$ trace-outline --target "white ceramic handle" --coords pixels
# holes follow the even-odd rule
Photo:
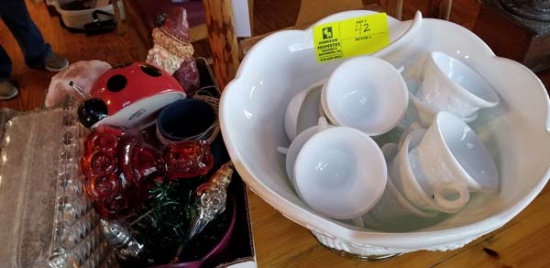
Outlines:
[[[352,221],[354,225],[358,227],[363,228],[365,227],[364,221],[362,217],[356,217],[358,218],[353,218]]]
[[[470,193],[466,185],[462,183],[456,182],[452,182],[439,185],[434,190],[434,200],[439,207],[442,212],[451,213],[455,213],[461,210],[469,201],[470,197]]]
[[[401,66],[397,68],[396,68],[399,73],[402,74],[405,69],[405,66]]]
[[[277,152],[282,153],[280,154],[285,154],[285,156],[288,152],[288,148],[284,147],[279,147],[281,146],[277,147],[276,148]]]
[[[322,130],[326,129],[331,125],[328,122],[327,118],[324,116],[320,116],[318,120],[318,132],[322,131]]]

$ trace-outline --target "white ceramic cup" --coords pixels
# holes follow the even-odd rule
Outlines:
[[[323,85],[326,81],[326,78],[311,85],[307,88],[294,95],[287,106],[284,119],[285,133],[291,142],[299,133],[317,124],[317,120],[321,115],[319,110],[321,91]]]
[[[354,128],[336,126],[327,128],[313,135],[304,145],[297,156],[294,167],[294,174],[296,182],[296,189],[302,199],[314,210],[321,214],[334,219],[356,219],[371,209],[378,201],[382,195],[386,186],[387,178],[387,170],[385,160],[380,148],[371,137]]]
[[[411,157],[414,153],[423,172],[434,188],[437,187],[443,187],[452,183],[462,183],[466,185],[470,191],[487,192],[496,192],[499,188],[500,182],[497,168],[490,154],[485,146],[474,131],[463,121],[455,115],[448,112],[439,112],[421,140],[415,148],[411,150]]]
[[[424,210],[419,208],[409,201],[399,190],[394,183],[396,178],[395,178],[388,169],[389,173],[386,188],[383,195],[376,205],[363,216],[363,222],[366,227],[378,229],[386,227],[388,225],[396,225],[397,222],[414,217],[421,219],[426,219],[433,218],[439,215],[439,212],[434,210]],[[392,162],[390,161],[397,155],[399,147],[394,143],[387,143],[381,148],[388,164]]]
[[[496,106],[499,102],[499,98],[493,87],[479,74],[465,63],[446,54],[441,52],[434,51],[429,53],[426,57],[423,67],[422,83],[415,95],[420,101],[432,107],[438,111],[447,111],[463,118],[469,118],[480,109]]]
[[[295,178],[294,173],[294,167],[297,156],[304,144],[315,134],[330,126],[327,121],[325,117],[318,117],[318,126],[313,126],[299,133],[294,140],[293,140],[288,148],[280,147],[277,148],[278,151],[286,155],[285,160],[285,164],[288,178],[294,188],[296,188]]]
[[[294,173],[294,167],[297,156],[304,144],[315,134],[319,131],[318,126],[313,126],[300,133],[291,143],[285,152],[286,156],[285,160],[285,164],[288,178],[294,188],[296,188]]]
[[[390,173],[394,180],[396,187],[409,201],[419,208],[426,210],[431,210],[449,213],[455,213],[461,210],[469,202],[470,194],[466,185],[461,181],[456,182],[452,181],[440,181],[434,182],[430,181],[419,163],[414,150],[426,133],[426,129],[415,129],[408,133],[403,140],[398,153],[391,163]]]
[[[345,61],[332,72],[327,82],[322,89],[321,100],[324,111],[331,122],[337,125],[352,127],[360,130],[371,136],[381,135],[389,131],[397,125],[404,116],[407,110],[409,97],[407,87],[403,78],[398,70],[391,64],[381,59],[370,56],[361,56]]]
[[[419,122],[423,127],[428,127],[433,121],[438,112],[438,110],[427,103],[424,103],[413,94],[410,94],[410,98],[417,111]],[[461,117],[462,120],[467,123],[473,122],[479,116],[477,111],[465,117]]]

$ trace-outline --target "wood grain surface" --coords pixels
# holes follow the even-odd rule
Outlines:
[[[233,22],[233,13],[222,12],[231,8],[231,0],[204,0],[203,2],[205,10],[206,22],[208,28],[210,47],[212,48],[213,72],[218,81],[219,88],[225,88],[225,85],[235,76],[239,63],[239,54],[230,50],[238,48],[237,38]]]
[[[44,2],[35,2],[27,0],[26,4],[35,23],[41,31],[46,41],[50,43],[54,51],[66,57],[72,63],[83,60],[103,60],[112,65],[116,65],[137,60],[145,60],[147,49],[129,22],[125,21],[124,33],[118,34],[116,30],[108,33],[92,36],[87,36],[82,33],[71,33],[60,25],[59,17],[50,16]],[[6,107],[19,110],[27,110],[40,107],[51,78],[56,73],[31,69],[24,64],[22,52],[10,32],[0,20],[0,43],[11,57],[13,64],[13,78],[20,88],[20,95],[14,99],[0,102],[0,107]]]
[[[550,203],[550,186],[547,186],[529,206],[505,226],[474,241],[461,248],[450,251],[419,251],[405,254],[385,260],[377,261],[362,261],[344,257],[322,246],[308,230],[285,218],[255,194],[249,191],[249,203],[252,219],[253,234],[256,247],[256,255],[259,267],[369,267],[373,268],[382,267],[497,267],[505,268],[520,267],[550,267],[550,257],[546,255],[550,247],[550,214],[548,210]]]

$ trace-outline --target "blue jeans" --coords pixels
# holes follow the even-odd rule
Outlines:
[[[44,39],[40,31],[32,20],[26,7],[24,0],[1,0],[0,9],[0,17],[16,39],[24,55],[26,65],[33,68],[42,68],[44,64],[43,59],[51,53],[52,53],[50,45],[44,41]],[[7,79],[11,76],[12,68],[12,63],[9,56],[0,44],[0,79]]]

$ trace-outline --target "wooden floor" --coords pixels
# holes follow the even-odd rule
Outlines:
[[[86,36],[82,34],[71,33],[60,26],[58,17],[51,17],[44,2],[37,3],[27,0],[27,5],[32,17],[41,30],[46,40],[51,43],[55,51],[65,56],[72,62],[95,59],[105,61],[113,65],[144,59],[147,49],[132,27],[131,19],[125,22],[125,31],[123,35],[119,35],[114,32],[95,36]],[[12,100],[0,102],[1,107],[7,107],[19,110],[27,110],[39,107],[42,102],[44,93],[48,87],[50,79],[54,74],[48,72],[33,70],[25,66],[21,52],[15,41],[3,23],[0,23],[0,43],[11,56],[14,66],[13,77],[20,87],[20,96]],[[261,34],[293,25],[296,19],[299,1],[291,0],[263,0],[254,2],[254,34]],[[472,30],[480,6],[476,0],[460,0],[454,2],[451,20]],[[425,1],[415,0],[413,1],[404,1],[403,19],[411,19],[416,9],[426,10]],[[542,77],[547,87],[550,83],[549,74]]]
[[[51,44],[54,51],[68,58],[71,63],[84,60],[102,60],[114,65],[144,59],[147,51],[131,27],[127,27],[124,35],[119,35],[114,32],[95,36],[87,36],[83,34],[71,33],[61,26],[58,17],[50,17],[44,2],[37,3],[27,0],[26,2],[30,13],[35,22],[41,30],[47,42]],[[51,77],[55,74],[45,71],[34,70],[25,66],[22,53],[13,37],[4,24],[0,22],[0,43],[11,57],[13,64],[13,77],[19,86],[20,94],[17,98],[7,101],[1,101],[0,106],[24,111],[40,107],[44,94],[48,87]]]
[[[67,57],[72,62],[95,59],[105,61],[113,65],[139,60],[144,60],[148,49],[139,37],[132,25],[131,19],[125,21],[124,34],[120,35],[114,32],[95,36],[87,36],[70,32],[60,26],[58,17],[52,17],[47,11],[46,5],[43,1],[36,3],[30,0],[26,0],[29,11],[34,20],[41,30],[46,40],[50,42],[56,52]],[[25,66],[21,52],[15,41],[3,23],[0,22],[0,43],[11,56],[14,67],[13,77],[20,87],[20,94],[17,98],[7,101],[0,101],[0,107],[6,107],[19,110],[27,110],[40,107],[45,92],[48,87],[51,78],[54,74],[49,72],[34,70]],[[300,1],[292,0],[257,0],[254,4],[254,34],[261,34],[282,28],[292,26],[296,20]],[[451,20],[470,29],[474,27],[476,18],[479,11],[479,3],[475,0],[454,0]],[[411,1],[404,1],[403,19],[411,19],[417,9],[427,11],[426,1],[416,0]],[[550,70],[540,76],[548,88],[550,88]]]

